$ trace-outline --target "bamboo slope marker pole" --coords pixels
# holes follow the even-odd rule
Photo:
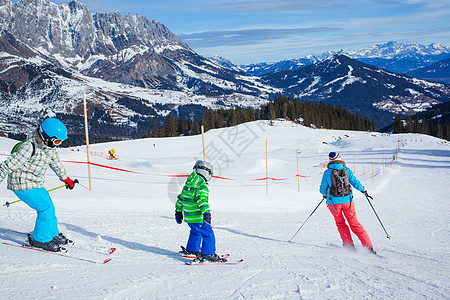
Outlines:
[[[83,97],[84,115],[84,119],[85,131],[86,141],[87,161],[88,168],[89,186],[89,191],[92,191],[92,184],[91,169],[90,162],[89,143],[88,125],[87,120],[87,111],[86,100],[85,91],[83,91]]]
[[[372,182],[374,185],[374,163],[372,160]]]
[[[205,126],[201,125],[202,142],[203,148],[203,161],[206,161],[205,144],[204,133],[204,127]]]
[[[383,172],[383,168],[382,159],[380,159],[379,164],[379,168],[380,182],[381,180],[382,175],[384,176]]]
[[[365,170],[364,159],[363,161],[363,168],[364,182],[365,187],[366,185],[366,175],[365,172],[366,174]]]
[[[268,141],[266,137],[266,196],[268,196]]]
[[[300,181],[299,177],[300,179],[299,174],[299,161],[298,154],[299,156],[299,151],[300,150],[296,149],[296,153],[297,165],[297,171],[298,187],[298,192],[300,192]]]

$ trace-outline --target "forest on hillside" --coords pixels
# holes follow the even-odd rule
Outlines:
[[[419,113],[413,116],[408,116],[404,119],[399,115],[396,116],[391,127],[387,128],[387,130],[392,130],[393,133],[419,133],[431,135],[446,140],[450,140],[450,116],[449,112],[450,108],[450,102],[445,102],[434,106],[430,109],[424,112]]]
[[[259,120],[274,120],[278,118],[283,118],[294,121],[309,127],[333,129],[368,131],[376,131],[376,127],[375,123],[356,115],[341,107],[323,103],[304,102],[298,101],[288,97],[278,97],[274,101],[262,106],[257,109],[251,108],[233,107],[230,109],[221,109],[217,110],[207,109],[201,118],[197,121],[194,117],[186,118],[181,113],[177,116],[173,114],[169,114],[164,124],[159,124],[154,119],[152,129],[143,137],[166,137],[182,135],[195,135],[200,133],[202,124],[205,131],[210,129],[234,126],[242,123]]]

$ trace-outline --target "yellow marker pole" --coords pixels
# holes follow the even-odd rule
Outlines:
[[[268,141],[266,137],[266,196],[268,196]]]
[[[89,186],[89,190],[92,191],[92,186],[91,171],[90,162],[89,143],[88,127],[87,118],[87,109],[86,100],[85,91],[83,91],[83,96],[84,116],[84,122],[85,128],[86,144],[87,160],[88,168]]]
[[[205,143],[204,134],[204,127],[205,126],[201,125],[202,142],[203,148],[203,160],[206,161]]]
[[[298,153],[299,153],[298,149],[296,149],[296,153],[297,167],[297,171],[298,187],[298,192],[300,192],[300,187],[299,172],[299,162]]]

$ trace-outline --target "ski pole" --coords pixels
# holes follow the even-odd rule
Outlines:
[[[23,200],[15,200],[17,201],[9,202],[7,201],[3,206],[9,207],[12,204],[22,201]],[[46,191],[50,192],[60,188],[67,186],[67,184],[65,184],[51,189]],[[78,183],[78,181],[79,180],[75,179],[77,182],[75,183]]]
[[[84,188],[89,190],[89,188],[79,182],[78,181],[77,179],[77,183]]]
[[[370,200],[371,198],[373,201],[373,197],[371,197],[366,191],[364,194],[376,216],[382,227],[386,234],[386,236],[389,240],[391,236],[389,235],[384,226],[378,215],[373,206]]]
[[[291,242],[297,234],[305,224],[307,221],[314,213],[323,201],[325,198],[324,196],[322,199],[316,207],[308,217],[303,223],[300,227],[288,242],[288,243],[292,243]]]

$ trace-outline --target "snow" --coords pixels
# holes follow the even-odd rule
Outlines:
[[[86,161],[85,147],[59,149],[59,154],[72,179],[77,177],[83,185],[71,190],[59,189],[50,193],[56,208],[60,230],[80,244],[93,243],[118,249],[108,264],[98,265],[0,244],[0,291],[2,299],[420,299],[448,299],[450,295],[448,254],[450,216],[448,206],[449,195],[450,151],[448,142],[430,136],[415,134],[388,135],[378,133],[312,129],[284,121],[267,122],[261,121],[205,132],[206,156],[214,165],[216,175],[234,180],[215,179],[210,186],[210,202],[218,252],[231,254],[230,260],[244,258],[244,262],[234,266],[187,266],[177,253],[180,245],[185,245],[188,235],[188,225],[174,222],[174,202],[184,182],[184,178],[165,176],[189,174],[196,159],[202,159],[202,137],[153,138],[91,145],[90,150],[99,153],[114,148],[120,159],[113,162],[92,154],[91,162],[140,173],[124,172],[92,166],[93,191],[88,191],[87,166],[68,161]],[[321,179],[321,164],[326,162],[327,152],[337,150],[374,198],[372,203],[392,239],[387,238],[367,200],[359,192],[355,192],[355,202],[358,218],[367,231],[379,256],[366,252],[354,236],[357,252],[349,252],[341,247],[341,241],[330,213],[324,204],[319,207],[291,243],[287,242],[322,199],[317,190]],[[33,229],[35,212],[20,201],[8,207],[0,206],[0,241],[20,244]],[[269,177],[287,180],[269,182],[269,195],[266,196],[265,180],[254,181],[265,176],[265,146],[267,138]],[[0,160],[5,160],[15,141],[0,137]],[[0,184],[0,202],[15,201],[15,195],[6,189],[6,180]],[[45,187],[49,189],[62,184],[49,168]],[[398,163],[382,169],[372,179],[372,165],[375,174],[396,152],[399,145]],[[296,149],[300,151],[299,158],[300,176],[300,193],[297,184]],[[91,259],[104,259],[100,254],[73,252]]]

